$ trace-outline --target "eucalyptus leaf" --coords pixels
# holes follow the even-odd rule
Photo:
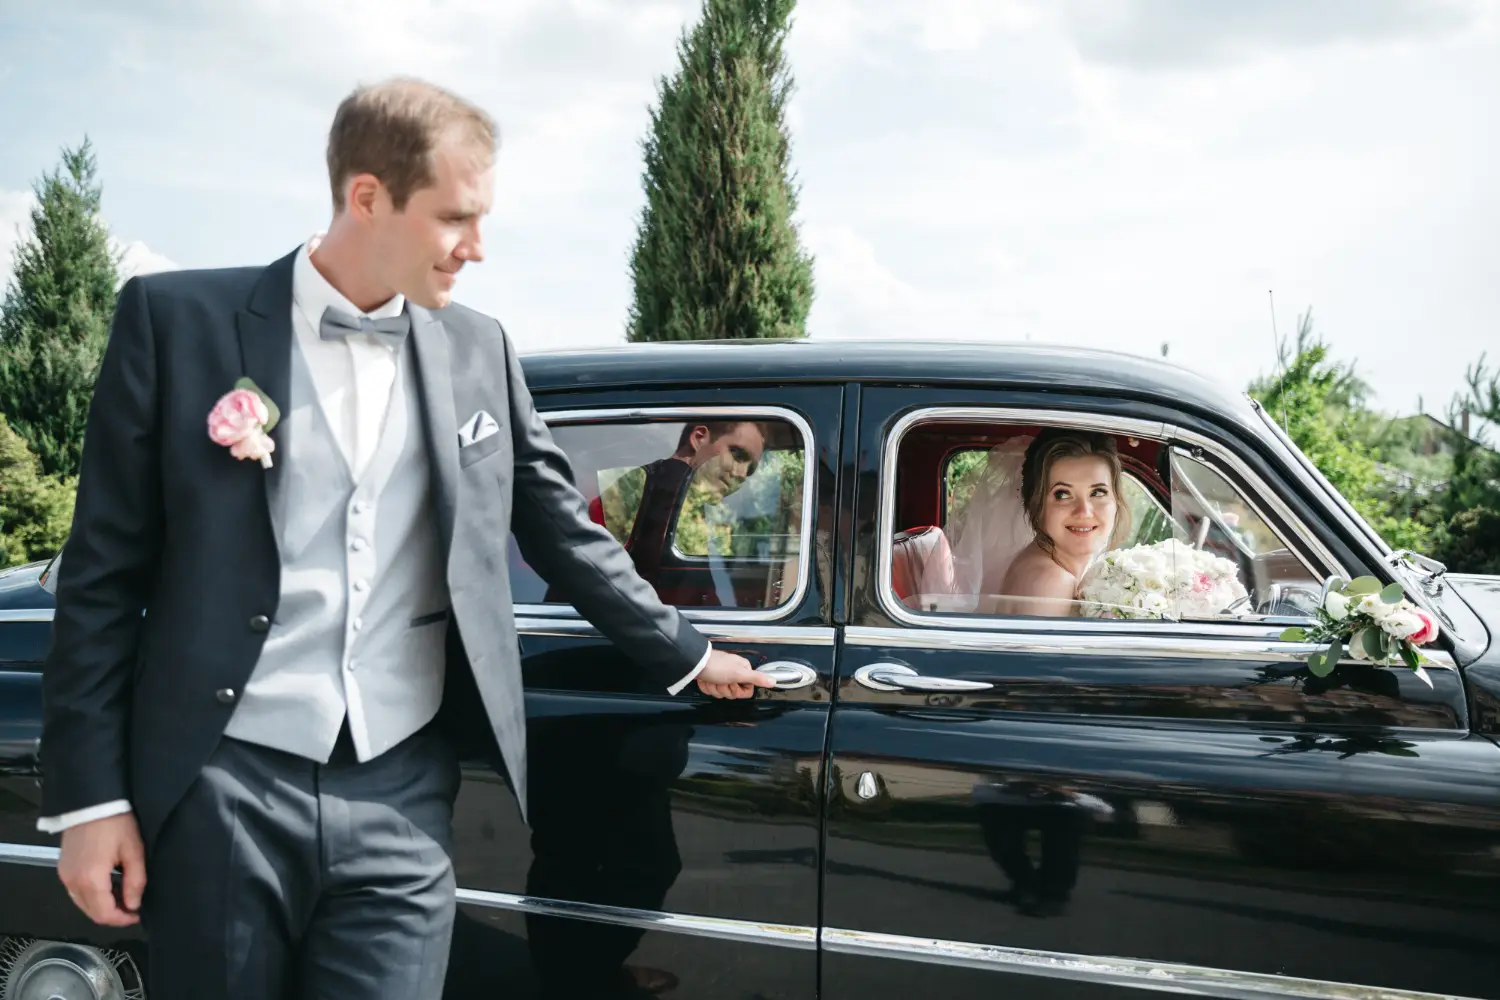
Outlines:
[[[1346,589],[1346,593],[1352,596],[1363,596],[1377,594],[1382,590],[1379,580],[1372,576],[1364,576],[1353,579]]]
[[[1380,595],[1382,602],[1391,605],[1399,604],[1405,597],[1404,588],[1398,583],[1391,583],[1382,590]]]
[[[1332,673],[1337,662],[1331,657],[1331,650],[1312,654],[1308,660],[1309,671],[1316,677],[1325,677]]]
[[[1280,636],[1281,641],[1294,642],[1301,642],[1306,641],[1306,629],[1299,627],[1290,627],[1283,631]]]
[[[1355,640],[1361,642],[1365,652],[1371,660],[1378,660],[1384,657],[1385,653],[1381,641],[1383,634],[1379,628],[1367,628],[1358,633]]]

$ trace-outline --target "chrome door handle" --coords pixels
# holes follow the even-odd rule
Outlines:
[[[812,685],[818,678],[817,672],[807,665],[791,661],[773,661],[756,668],[756,672],[771,677],[775,682],[775,688],[779,690],[797,689]]]
[[[903,690],[936,693],[954,693],[986,690],[993,687],[992,683],[952,678],[920,675],[913,669],[902,664],[888,663],[876,663],[859,668],[855,673],[855,680],[866,687],[879,691],[894,691]]]

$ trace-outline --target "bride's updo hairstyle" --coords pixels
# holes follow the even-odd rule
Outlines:
[[[1106,461],[1110,471],[1110,488],[1115,500],[1116,511],[1115,522],[1109,538],[1109,547],[1114,547],[1129,531],[1131,513],[1121,493],[1122,466],[1115,441],[1111,436],[1092,432],[1048,428],[1042,430],[1028,447],[1023,460],[1021,490],[1025,514],[1036,536],[1037,545],[1050,555],[1055,543],[1043,530],[1045,505],[1052,467],[1057,461],[1075,458],[1097,457]]]

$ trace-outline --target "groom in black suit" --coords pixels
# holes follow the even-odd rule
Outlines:
[[[62,833],[59,876],[78,907],[101,925],[145,924],[153,998],[436,998],[441,991],[455,912],[450,819],[459,776],[447,708],[474,690],[524,811],[526,720],[505,550],[512,531],[528,561],[668,693],[694,684],[713,697],[747,698],[768,682],[742,658],[716,650],[639,577],[622,547],[589,517],[566,460],[534,408],[512,345],[496,321],[449,302],[458,271],[483,259],[479,225],[491,206],[495,131],[489,116],[449,93],[417,81],[399,80],[357,90],[338,108],[327,149],[335,215],[327,231],[270,266],[135,277],[123,288],[88,419],[74,525],[59,566],[53,645],[45,669],[43,830]],[[124,876],[119,900],[110,885],[116,865]]]

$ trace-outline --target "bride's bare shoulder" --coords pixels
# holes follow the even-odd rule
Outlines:
[[[1077,583],[1075,577],[1037,547],[1031,545],[1015,559],[1006,575],[1003,592],[1009,596],[1053,597],[1067,599],[1073,598]]]

